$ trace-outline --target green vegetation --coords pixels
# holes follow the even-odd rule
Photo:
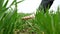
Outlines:
[[[21,18],[25,16],[30,15],[30,14],[17,13],[17,4],[20,3],[20,1],[19,2],[16,2],[16,0],[13,1],[12,4],[9,7],[6,7],[9,1],[9,0],[6,1],[6,3],[3,5],[4,0],[0,0],[0,34],[60,34],[60,19],[59,18],[60,18],[60,11],[59,11],[59,8],[58,11],[54,14],[52,12],[49,14],[48,11],[44,15],[43,10],[41,10],[36,12],[35,18],[32,19],[29,19],[29,20],[22,20]],[[12,5],[15,5],[14,11],[11,7]],[[10,8],[10,9],[9,9]],[[8,10],[9,10],[9,11]]]
[[[35,24],[37,24],[38,25],[40,29],[38,33],[39,34],[41,34],[39,32],[41,31],[45,33],[43,34],[60,34],[60,18],[59,20],[60,16],[60,12],[58,8],[58,10],[54,15],[51,11],[50,15],[48,12],[44,14],[43,12],[39,12],[39,10],[36,14],[35,20]]]

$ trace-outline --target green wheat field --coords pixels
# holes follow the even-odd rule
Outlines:
[[[30,14],[17,13],[17,4],[23,1],[16,2],[18,1],[16,0],[14,0],[10,6],[8,7],[6,7],[9,1],[10,0],[8,0],[4,3],[5,0],[0,0],[0,34],[60,34],[60,14],[59,7],[56,13],[55,14],[51,13],[53,12],[53,10],[50,14],[47,9],[45,15],[43,11],[44,10],[40,10],[36,11],[36,13],[35,18],[27,20],[22,20],[22,17],[30,15]],[[11,7],[13,5],[15,5],[14,11]]]

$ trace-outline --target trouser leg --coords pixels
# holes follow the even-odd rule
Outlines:
[[[44,10],[44,13],[46,13],[46,9],[49,9],[53,3],[54,0],[49,0],[51,1],[48,0],[44,1],[46,0],[42,0],[42,1],[38,9],[39,10]]]

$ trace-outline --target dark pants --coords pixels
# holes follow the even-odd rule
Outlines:
[[[43,9],[44,11],[44,13],[46,13],[46,9],[49,9],[53,3],[54,0],[42,0],[42,1],[38,9],[39,10]]]

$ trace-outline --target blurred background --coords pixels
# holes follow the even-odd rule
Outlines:
[[[24,1],[18,4],[18,13],[36,13],[36,9],[38,8],[42,0],[24,0]],[[60,2],[59,4],[60,0],[56,0],[52,3],[54,4],[50,7],[49,11],[53,10],[55,13],[57,10],[57,8],[60,4]],[[10,0],[7,6],[8,7],[11,3],[13,0]],[[22,0],[17,0],[17,2],[20,1]],[[11,7],[14,8],[14,6]]]

